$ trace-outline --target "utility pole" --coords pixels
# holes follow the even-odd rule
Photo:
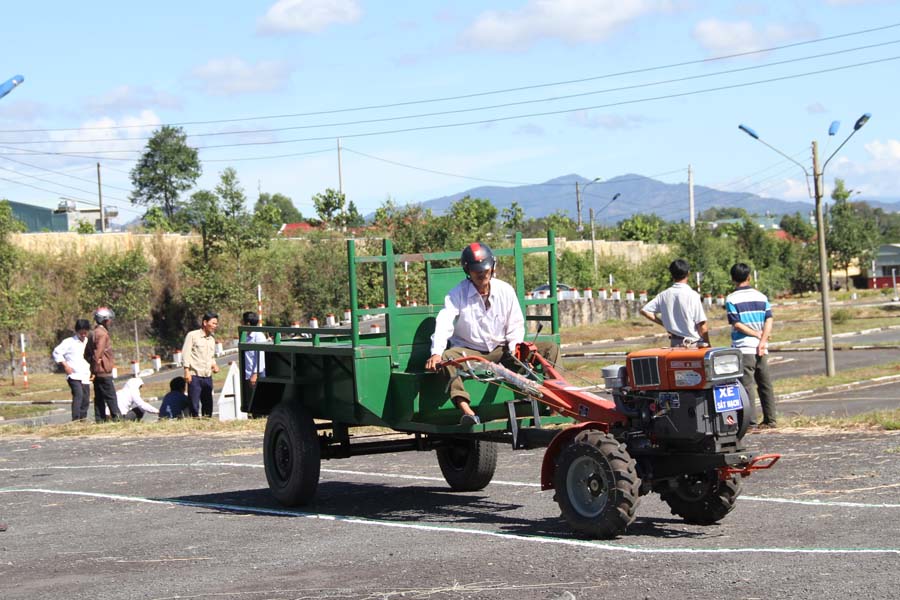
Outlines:
[[[100,225],[101,233],[106,233],[106,219],[103,202],[102,194],[101,175],[100,164],[98,161],[97,166],[97,174],[98,194],[98,198],[100,214]]]
[[[689,163],[688,168],[688,177],[689,199],[689,213],[690,215],[689,220],[690,228],[693,232],[695,229],[695,214],[694,195],[693,174],[691,165]]]
[[[823,327],[823,336],[826,364],[826,373],[829,378],[835,375],[835,370],[830,307],[830,279],[827,261],[827,253],[825,235],[824,218],[822,206],[823,188],[822,174],[819,168],[818,147],[817,142],[813,140],[812,145],[813,175],[815,199],[816,222],[818,247]]]
[[[577,223],[577,227],[580,232],[582,229],[582,206],[580,194],[579,183],[577,180],[575,183],[576,201]]]
[[[341,156],[341,142],[340,138],[337,138],[337,152],[338,166],[339,188],[339,193],[343,194],[342,181]]]
[[[593,261],[593,280],[596,281],[597,275],[597,256],[595,246],[595,238],[594,215],[594,211],[593,207],[589,208],[589,212],[591,235],[591,249]]]

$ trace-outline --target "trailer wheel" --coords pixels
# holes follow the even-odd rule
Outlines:
[[[723,481],[719,479],[717,471],[711,470],[704,473],[686,474],[669,483],[668,487],[660,492],[661,499],[668,504],[673,515],[681,516],[689,524],[710,525],[719,521],[732,511],[742,488],[741,480],[737,477],[732,477]]]
[[[633,521],[639,500],[640,480],[636,471],[636,462],[629,454],[626,448],[611,435],[591,430],[580,435],[560,452],[554,476],[555,498],[565,519],[576,533],[584,536],[610,539],[622,534]]]
[[[264,461],[266,476],[271,492],[278,502],[286,506],[297,506],[307,504],[316,493],[320,472],[321,455],[319,442],[314,422],[308,411],[300,405],[281,402],[276,406],[268,417],[264,438]]]
[[[489,484],[495,473],[497,461],[497,443],[478,440],[448,440],[447,444],[440,447],[436,450],[439,466],[446,481],[454,491],[474,491],[481,490]]]

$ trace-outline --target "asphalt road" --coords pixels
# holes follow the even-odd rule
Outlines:
[[[779,401],[778,406],[778,411],[783,414],[793,415],[845,417],[871,411],[895,409],[900,408],[900,385],[896,382],[881,385],[869,386],[856,389],[819,393],[805,397]]]
[[[0,575],[4,599],[257,599],[340,598],[344,599],[457,598],[497,599],[660,598],[723,599],[775,598],[840,600],[896,597],[896,573],[900,552],[897,536],[900,433],[766,432],[749,436],[754,451],[783,453],[784,457],[774,468],[748,478],[736,509],[719,524],[705,527],[685,524],[652,494],[643,498],[630,533],[613,541],[585,541],[571,536],[549,492],[536,488],[542,452],[502,450],[494,482],[481,492],[450,493],[431,453],[390,454],[325,463],[315,503],[301,511],[278,507],[268,493],[261,464],[259,436],[226,437],[30,439],[0,439],[0,519],[9,525],[0,535]]]

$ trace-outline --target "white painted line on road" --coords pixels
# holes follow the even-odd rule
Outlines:
[[[107,468],[147,468],[178,467],[203,468],[213,466],[235,467],[263,469],[263,465],[257,464],[234,462],[198,462],[189,464],[179,463],[156,463],[70,466],[44,466],[0,468],[0,472],[48,470],[98,469]],[[900,503],[865,503],[834,501],[810,500],[770,497],[758,497],[742,495],[740,499],[749,501],[829,507],[868,508],[900,508]],[[418,475],[364,472],[350,470],[330,469],[321,469],[322,473],[394,479],[417,480],[433,482],[445,482],[444,477],[437,477]],[[540,488],[540,483],[492,480],[490,485],[502,485],[519,487]]]
[[[288,516],[349,524],[433,532],[442,534],[447,533],[490,537],[513,541],[578,547],[635,554],[729,554],[744,553],[801,554],[887,554],[900,555],[900,548],[788,548],[784,547],[716,548],[652,548],[614,544],[585,540],[524,535],[451,526],[424,525],[419,523],[387,521],[340,515],[332,515],[289,510],[171,499],[158,499],[112,494],[37,488],[0,489],[0,493],[41,494],[76,496],[104,499],[115,501],[206,508],[237,513],[251,513],[265,515]]]

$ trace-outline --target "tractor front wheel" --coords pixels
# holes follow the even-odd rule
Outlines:
[[[639,499],[640,480],[636,471],[636,464],[625,447],[612,436],[601,432],[594,431],[581,434],[560,452],[554,476],[555,498],[565,519],[576,533],[589,537],[609,539],[624,533],[628,525],[633,522]]]
[[[276,406],[268,417],[264,437],[264,463],[266,476],[271,492],[278,502],[286,506],[300,506],[308,503],[315,495],[320,475],[321,451],[313,418],[303,406],[282,401]]]
[[[737,475],[722,481],[714,469],[706,472],[682,475],[669,483],[660,493],[660,498],[670,506],[672,514],[680,516],[688,523],[703,525],[710,525],[719,521],[732,511],[742,488],[741,480]]]
[[[446,481],[454,491],[475,491],[480,490],[487,486],[493,478],[497,463],[497,443],[478,440],[464,440],[454,439],[441,446],[436,450],[439,466]]]

